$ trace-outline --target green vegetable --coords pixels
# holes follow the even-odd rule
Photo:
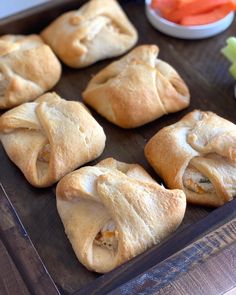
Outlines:
[[[230,74],[236,79],[236,37],[231,37],[226,40],[227,44],[221,51],[224,56],[232,63],[232,65],[229,70]]]
[[[232,76],[236,79],[236,62],[230,67],[229,71]]]
[[[221,51],[226,58],[232,63],[236,62],[236,49],[235,49],[229,45],[225,47],[221,50]]]

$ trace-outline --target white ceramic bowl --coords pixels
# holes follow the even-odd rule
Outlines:
[[[185,39],[201,39],[211,37],[216,35],[222,32],[228,28],[232,24],[234,17],[234,13],[229,13],[227,16],[220,20],[211,24],[195,26],[184,26],[176,24],[167,20],[163,18],[154,10],[150,6],[151,0],[146,0],[146,14],[149,21],[153,26],[161,32],[173,37]]]

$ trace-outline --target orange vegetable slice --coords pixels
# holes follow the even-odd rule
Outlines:
[[[188,16],[202,14],[213,10],[222,5],[236,5],[236,0],[195,0],[182,5],[176,10],[173,10],[168,13],[165,13],[165,18],[173,22],[181,22],[182,19]]]
[[[223,18],[232,11],[236,9],[236,7],[234,7],[234,5],[229,4],[227,5],[223,5],[215,9],[210,12],[202,14],[201,14],[183,17],[180,23],[181,25],[190,26],[202,25],[212,23],[217,21]]]
[[[178,7],[179,1],[180,0],[152,0],[151,4],[151,8],[155,10],[159,10],[162,15],[165,16],[165,15],[170,13]]]

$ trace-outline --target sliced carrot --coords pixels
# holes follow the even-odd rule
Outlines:
[[[178,7],[179,0],[152,0],[151,4],[151,8],[160,11],[162,15],[165,15],[170,13],[175,9]]]
[[[197,1],[195,0],[179,0],[179,7],[180,7],[189,3]]]
[[[168,8],[175,8],[186,4],[191,2],[195,2],[197,0],[152,0],[151,3],[151,7],[154,9],[160,9],[158,8],[166,6]]]
[[[159,1],[160,0],[152,0],[151,3],[151,5],[150,5],[152,9],[158,9]]]
[[[195,0],[195,1],[184,4],[176,10],[175,11],[173,10],[167,14],[165,14],[165,18],[173,22],[179,22],[185,17],[192,15],[196,15],[205,13],[217,8],[218,7],[222,5],[224,5],[231,4],[236,5],[236,0]]]
[[[201,14],[183,17],[180,23],[182,25],[189,26],[202,25],[212,23],[221,19],[225,17],[227,14],[236,9],[233,5],[229,4],[227,5],[223,5],[215,9],[210,12],[202,14]]]

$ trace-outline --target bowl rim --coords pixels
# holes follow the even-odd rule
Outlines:
[[[159,21],[168,26],[171,27],[183,30],[192,30],[196,31],[204,29],[209,29],[214,28],[219,25],[220,27],[221,23],[223,23],[230,17],[235,14],[234,13],[233,11],[226,15],[226,16],[219,20],[208,24],[191,26],[184,26],[170,21],[164,18],[155,10],[150,6],[152,0],[145,0],[145,3],[146,7],[153,16],[154,17]]]

